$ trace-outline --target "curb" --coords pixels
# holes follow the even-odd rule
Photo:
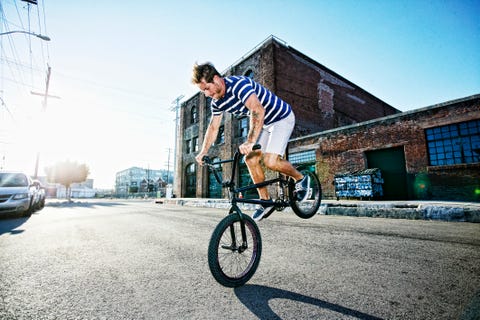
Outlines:
[[[480,208],[462,207],[457,206],[439,205],[420,204],[416,205],[400,205],[390,204],[378,205],[374,204],[348,205],[334,205],[328,204],[322,209],[326,215],[340,215],[366,217],[376,217],[402,219],[425,220],[451,221],[480,223]]]
[[[447,202],[397,201],[359,201],[343,200],[339,201],[331,200],[323,200],[318,214],[329,215],[337,215],[363,217],[375,217],[399,219],[430,220],[464,222],[480,223],[480,203]],[[181,198],[173,198],[169,199],[157,199],[155,203],[185,206],[215,208],[226,209],[230,208],[230,202],[226,199]],[[248,204],[239,204],[239,207],[244,210],[254,210],[256,205]],[[285,208],[286,212],[291,212],[291,208]]]

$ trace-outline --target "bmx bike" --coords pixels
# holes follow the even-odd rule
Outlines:
[[[269,185],[277,185],[277,194],[272,207],[264,214],[264,219],[271,215],[274,210],[281,211],[288,207],[292,208],[293,212],[299,217],[305,219],[313,217],[317,212],[321,202],[321,186],[318,178],[313,172],[301,167],[296,168],[303,174],[310,176],[310,182],[307,192],[307,197],[302,201],[297,200],[294,180],[281,174],[277,178],[241,187],[237,187],[235,183],[235,175],[241,155],[237,149],[232,159],[213,161],[207,156],[203,157],[203,162],[213,173],[217,182],[229,190],[229,197],[231,204],[228,215],[220,221],[212,233],[208,249],[208,260],[210,271],[217,282],[226,287],[236,287],[244,285],[254,274],[259,264],[262,250],[262,241],[258,226],[250,216],[242,212],[238,205],[240,203],[246,203],[272,206],[270,202],[259,199],[247,199],[239,196],[246,191]],[[233,162],[230,179],[223,182],[218,171],[221,164]],[[253,149],[260,149],[260,145],[255,145]]]

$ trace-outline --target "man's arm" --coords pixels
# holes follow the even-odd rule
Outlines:
[[[239,148],[242,154],[247,154],[251,152],[253,146],[257,141],[262,129],[264,123],[265,111],[264,107],[263,107],[255,94],[251,94],[246,100],[245,105],[250,111],[250,125],[249,132],[247,136],[247,141],[240,146]]]
[[[201,165],[203,164],[203,159],[202,161],[203,156],[207,155],[209,149],[216,139],[216,137],[217,137],[223,114],[219,114],[221,115],[213,116],[213,115],[207,128],[200,152],[196,157],[195,156],[197,162]]]

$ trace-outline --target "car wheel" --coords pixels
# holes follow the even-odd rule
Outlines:
[[[33,199],[33,197],[30,202],[29,208],[24,212],[23,216],[26,217],[30,217],[32,214],[34,210]]]

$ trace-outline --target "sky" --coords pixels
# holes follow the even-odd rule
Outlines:
[[[67,160],[87,164],[95,188],[114,188],[116,173],[133,166],[152,169],[174,169],[175,113],[172,108],[177,97],[184,96],[183,102],[198,92],[190,82],[192,66],[196,62],[212,61],[221,72],[272,35],[401,111],[408,111],[480,93],[480,0],[435,1],[423,0],[340,0],[336,1],[312,0],[176,1],[151,0],[139,1],[88,0],[82,1],[38,0],[38,7],[19,0],[1,0],[0,33],[18,30],[25,30],[50,37],[49,42],[19,33],[0,36],[0,168],[18,170],[34,175],[37,153],[39,157],[38,175],[45,175],[45,167]],[[51,71],[46,109],[42,111],[43,98],[33,93],[45,93],[48,65]]]

